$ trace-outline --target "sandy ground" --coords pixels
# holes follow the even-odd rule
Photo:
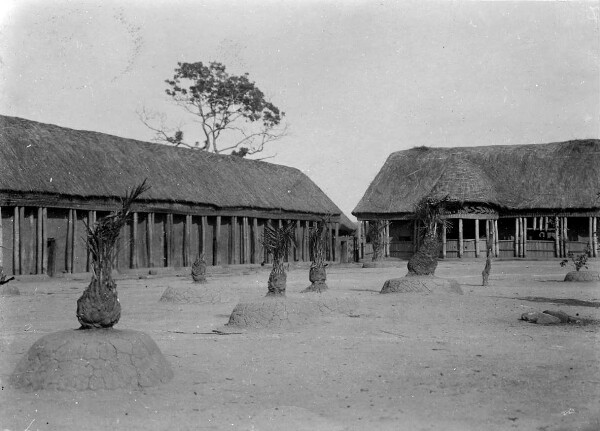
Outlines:
[[[378,294],[385,280],[406,274],[405,262],[399,262],[399,268],[363,269],[358,266],[335,266],[328,269],[329,295],[356,299],[359,307],[351,314],[328,314],[310,324],[283,330],[242,331],[238,334],[218,335],[211,331],[223,327],[236,302],[264,297],[269,268],[230,267],[209,276],[209,283],[199,288],[220,290],[228,301],[216,304],[178,304],[158,302],[167,286],[188,286],[191,278],[173,275],[143,279],[125,278],[117,281],[123,312],[117,328],[146,331],[159,346],[174,370],[175,378],[165,385],[137,391],[41,391],[29,393],[9,387],[7,378],[35,340],[48,333],[79,326],[75,316],[76,301],[89,281],[88,275],[44,281],[16,280],[21,296],[0,298],[1,341],[0,346],[0,430],[9,430],[347,430],[600,430],[600,345],[598,325],[539,326],[518,319],[526,311],[560,310],[583,318],[600,319],[600,284],[561,282],[566,272],[557,262],[494,261],[489,287],[480,287],[483,261],[441,261],[436,275],[458,279],[466,294]],[[309,284],[307,268],[294,268],[288,275],[288,296],[294,298]],[[600,261],[593,261],[590,269],[600,270]]]

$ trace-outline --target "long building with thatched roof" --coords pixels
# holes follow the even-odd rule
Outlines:
[[[0,116],[0,262],[6,273],[37,274],[88,271],[90,262],[85,241],[85,225],[117,209],[121,198],[128,190],[146,179],[151,188],[139,200],[132,222],[122,231],[117,262],[117,269],[189,266],[196,256],[203,252],[208,264],[262,263],[267,259],[259,244],[265,224],[292,221],[296,224],[298,246],[289,260],[309,260],[307,233],[310,225],[325,215],[331,215],[333,237],[339,239],[344,230],[354,228],[340,223],[342,212],[309,178],[297,169],[264,162],[143,142],[95,132],[75,130],[14,117]],[[335,241],[330,250],[330,258],[339,260],[340,241]]]
[[[565,142],[529,145],[446,148],[419,147],[392,153],[352,213],[364,224],[372,220],[389,220],[389,255],[408,258],[417,248],[419,240],[419,227],[414,217],[414,207],[423,197],[446,198],[459,204],[457,210],[445,215],[449,223],[442,233],[442,257],[485,257],[487,236],[492,243],[495,256],[540,258],[565,257],[571,251],[577,253],[589,249],[592,257],[598,254],[597,220],[600,215],[600,140],[577,140]]]

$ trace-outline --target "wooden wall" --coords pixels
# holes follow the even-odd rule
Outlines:
[[[120,271],[139,268],[176,267],[188,267],[203,252],[208,265],[257,264],[271,261],[264,251],[260,243],[266,223],[278,226],[281,220],[241,216],[192,215],[155,212],[151,213],[139,212],[123,227],[117,244],[116,269]],[[5,206],[1,208],[0,245],[0,264],[8,275],[79,273],[89,271],[91,263],[86,240],[86,225],[111,213],[106,211],[82,210],[58,208],[16,207]],[[311,261],[308,249],[308,229],[314,223],[306,220],[292,220],[296,224],[298,248],[289,254],[288,261]],[[329,255],[340,261],[339,240],[330,247]]]

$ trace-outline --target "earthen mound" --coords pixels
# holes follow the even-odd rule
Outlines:
[[[168,286],[159,300],[160,302],[183,303],[197,304],[204,303],[208,303],[212,304],[232,301],[232,299],[224,295],[221,291],[216,289],[198,286],[198,283],[191,286],[177,286],[179,287]]]
[[[0,296],[11,296],[20,295],[20,291],[19,290],[16,286],[8,284],[5,284],[0,287]]]
[[[146,333],[130,330],[110,329],[66,330],[49,334],[36,341],[18,364],[11,378],[11,384],[18,388],[30,391],[44,389],[71,390],[77,391],[105,389],[141,389],[167,382],[174,376],[169,364],[154,341]]]
[[[463,294],[460,284],[455,279],[446,279],[433,276],[420,276],[408,275],[404,277],[392,279],[386,281],[380,293],[407,293],[411,292],[426,293],[436,293],[441,292]]]
[[[566,282],[587,282],[600,281],[600,273],[596,271],[572,271],[567,273],[564,280]]]
[[[333,313],[352,314],[357,307],[357,302],[346,299],[326,296],[314,300],[312,299],[276,297],[266,297],[255,301],[238,303],[232,312],[226,327],[259,329],[268,328],[279,328],[284,329],[314,322],[322,316],[328,315]]]

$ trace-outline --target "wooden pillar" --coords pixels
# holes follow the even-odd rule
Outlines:
[[[593,240],[592,251],[593,257],[598,257],[598,245],[597,224],[597,217],[594,216],[592,219],[593,226],[592,235],[593,235],[592,242]],[[1,223],[0,226],[1,228]]]
[[[515,257],[519,257],[519,217],[516,217],[515,220],[515,241],[514,245],[515,251]]]
[[[533,217],[533,219],[532,226],[533,230],[537,230],[537,217]]]
[[[138,219],[138,213],[133,211],[132,218],[131,243],[130,246],[130,268],[137,269],[139,265],[138,262],[138,255],[137,251],[138,237],[137,233]]]
[[[498,220],[493,220],[494,228],[494,255],[495,257],[499,257],[500,252],[499,251],[499,244],[498,225]]]
[[[563,219],[563,232],[564,252],[564,256],[567,257],[569,252],[568,239],[568,217],[565,216]]]
[[[559,219],[556,215],[555,218],[555,256],[558,257],[562,257],[562,255],[560,243],[560,234],[559,223]]]
[[[35,260],[35,274],[43,274],[42,270],[44,266],[44,249],[42,235],[43,230],[42,226],[42,222],[43,214],[42,207],[38,207],[37,216],[37,224],[35,232],[36,247]],[[0,214],[0,231],[2,231],[2,218]]]
[[[447,256],[447,230],[446,223],[442,223],[442,258],[444,258],[444,260]]]
[[[66,244],[65,257],[66,261],[65,264],[67,273],[72,273],[72,250],[71,246],[72,240],[72,236],[73,214],[73,210],[69,208],[68,213],[67,225],[66,238]]]
[[[477,259],[479,256],[479,219],[476,219],[474,220],[475,224],[475,256]]]
[[[302,248],[301,228],[301,224],[300,220],[296,220],[295,237],[296,242],[296,246],[294,249],[294,261],[301,261],[302,257],[302,251],[301,246]]]
[[[3,249],[4,251],[3,231],[2,215],[1,206],[0,209],[0,268],[4,268],[4,256]]]
[[[239,264],[239,239],[237,221],[237,217],[232,215],[231,220],[231,227],[230,232],[231,230],[230,252],[229,263],[234,264]]]
[[[191,231],[192,217],[190,214],[186,214],[185,217],[183,237],[183,266],[186,267],[191,266],[190,257]]]
[[[206,234],[208,222],[207,220],[207,216],[201,216],[201,220],[199,244],[199,248],[200,248],[199,252],[200,254],[204,253],[205,254],[207,249],[206,240]]]
[[[77,225],[77,210],[73,208],[73,218],[71,238],[70,246],[71,248],[71,272],[75,272],[76,252],[76,243],[78,238]]]
[[[590,249],[589,255],[593,257],[593,218],[591,215],[589,218],[589,238],[588,243],[589,251]]]
[[[47,208],[43,207],[42,210],[42,245],[43,249],[42,256],[42,273],[47,275],[48,269],[48,256],[47,249],[48,237],[47,232],[48,234],[47,225],[48,227],[47,218]]]
[[[523,220],[523,257],[526,257],[527,253],[527,217],[524,217]]]
[[[151,268],[154,266],[153,259],[153,239],[154,217],[154,213],[149,212],[146,219],[147,223],[146,224],[146,248],[148,263],[148,267]]]
[[[461,258],[463,257],[463,249],[464,245],[463,234],[463,219],[459,217],[458,222],[458,257]]]
[[[341,244],[339,238],[339,227],[340,223],[336,222],[334,225],[335,242],[334,253],[334,261],[337,262],[341,262]],[[389,243],[386,238],[387,250],[388,256],[389,254]],[[388,235],[389,233],[389,225],[387,229]]]
[[[221,225],[221,215],[216,216],[216,222],[214,235],[213,240],[213,265],[218,266],[220,263],[220,257],[219,257]]]
[[[251,257],[250,234],[250,230],[248,217],[243,217],[242,221],[243,235],[243,264],[251,264]]]
[[[252,263],[257,264],[261,262],[259,254],[260,249],[258,229],[258,220],[255,216],[252,220],[252,251],[253,249],[252,256]]]
[[[311,260],[310,259],[310,250],[309,235],[310,231],[309,224],[310,222],[307,220],[305,220],[304,225],[303,235],[302,254],[302,260],[306,262]]]
[[[167,254],[166,259],[166,266],[173,266],[173,213],[168,213],[166,217],[165,236]]]

